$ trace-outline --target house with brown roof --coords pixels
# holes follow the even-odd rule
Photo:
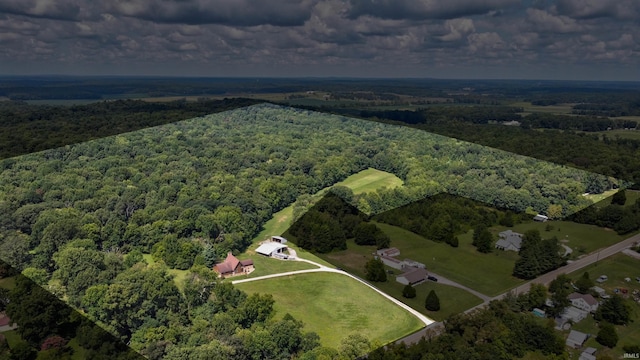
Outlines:
[[[248,274],[255,270],[253,260],[251,259],[239,260],[234,256],[229,251],[226,259],[222,262],[214,266],[213,269],[220,277],[225,278],[233,276],[244,275]]]
[[[574,307],[578,308],[585,311],[591,312],[595,312],[598,308],[599,304],[597,300],[593,296],[589,294],[582,294],[575,292],[568,296],[568,298]]]

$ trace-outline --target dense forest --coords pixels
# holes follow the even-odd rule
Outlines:
[[[271,312],[268,297],[245,297],[229,287],[212,285],[208,265],[230,252],[242,253],[274,212],[279,211],[304,194],[312,194],[370,166],[393,173],[402,179],[405,186],[352,196],[351,201],[365,214],[377,213],[445,191],[506,208],[543,212],[553,205],[562,209],[557,215],[574,213],[590,203],[580,195],[586,191],[601,191],[617,185],[612,179],[403,127],[269,105],[259,105],[7,159],[0,161],[0,211],[6,215],[1,218],[0,249],[4,261],[40,280],[47,289],[79,309],[150,358],[172,354],[175,358],[211,349],[243,358],[260,358],[254,344],[275,339],[259,338],[272,333],[270,326],[302,327],[294,320],[282,326],[266,321]],[[183,293],[175,286],[166,270],[171,267],[190,270]],[[150,253],[157,265],[143,265],[142,253]],[[312,348],[286,348],[290,357]],[[203,336],[199,329],[211,329],[211,337]],[[238,350],[240,343],[255,350]],[[255,306],[263,310],[251,310],[246,307]]]
[[[516,214],[509,210],[499,210],[477,201],[447,194],[440,194],[373,216],[373,220],[404,228],[433,241],[444,242],[455,247],[457,246],[457,236],[477,227],[489,227],[500,224],[507,226],[512,226],[524,220],[529,220],[532,216],[522,213]]]
[[[180,101],[157,103],[129,100],[106,101],[88,105],[66,106],[55,106],[47,105],[35,106],[20,102],[0,102],[0,159],[49,149],[123,133],[174,122],[208,114],[256,104],[256,99],[234,99],[212,100],[193,102]]]

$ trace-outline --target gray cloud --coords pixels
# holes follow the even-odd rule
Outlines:
[[[381,18],[394,19],[411,19],[415,20],[432,19],[451,19],[466,16],[483,14],[516,4],[520,1],[516,0],[486,0],[482,1],[474,0],[449,0],[445,1],[431,0],[350,0],[351,5],[350,18],[357,18],[364,15],[369,15]]]
[[[567,16],[578,19],[589,19],[610,17],[620,19],[637,19],[640,15],[640,2],[636,0],[557,0],[556,4],[553,8],[558,14]]]
[[[91,2],[87,0],[4,0],[0,5],[0,68],[7,72],[41,71],[46,72],[62,69],[115,73],[191,75],[302,75],[369,74],[373,76],[411,75],[424,76],[456,76],[484,74],[542,74],[549,78],[549,69],[563,69],[557,76],[583,71],[586,77],[606,72],[592,69],[609,69],[607,73],[627,80],[638,74],[628,74],[629,70],[640,67],[640,27],[638,23],[638,0],[536,0],[532,1],[506,0],[284,0],[263,1],[251,0],[115,0],[107,2]]]
[[[250,26],[264,24],[283,26],[295,26],[302,25],[310,16],[315,0],[272,0],[268,1],[254,0],[218,0],[214,1],[206,0],[116,0],[105,4],[106,11],[118,14],[155,22],[189,24],[225,24],[241,26]]]

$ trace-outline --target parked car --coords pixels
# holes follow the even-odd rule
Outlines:
[[[608,280],[608,276],[604,275],[601,275],[596,281],[599,283],[601,283]]]
[[[431,281],[437,282],[439,280],[435,277],[430,275],[426,277],[428,278],[427,279]]]

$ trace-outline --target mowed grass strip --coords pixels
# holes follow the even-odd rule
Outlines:
[[[403,185],[403,181],[395,175],[390,173],[371,168],[370,168],[350,176],[343,181],[335,184],[337,186],[345,186],[351,189],[356,194],[371,192],[385,187],[390,188],[398,187]]]
[[[393,341],[418,330],[423,327],[423,323],[417,318],[366,286],[344,275],[332,273],[309,273],[237,284],[236,287],[248,293],[268,293],[273,295],[275,302],[276,318],[281,318],[287,313],[304,322],[304,331],[314,331],[320,336],[322,345],[337,348],[343,338],[355,332],[365,336],[371,341],[377,341],[384,344]]]

